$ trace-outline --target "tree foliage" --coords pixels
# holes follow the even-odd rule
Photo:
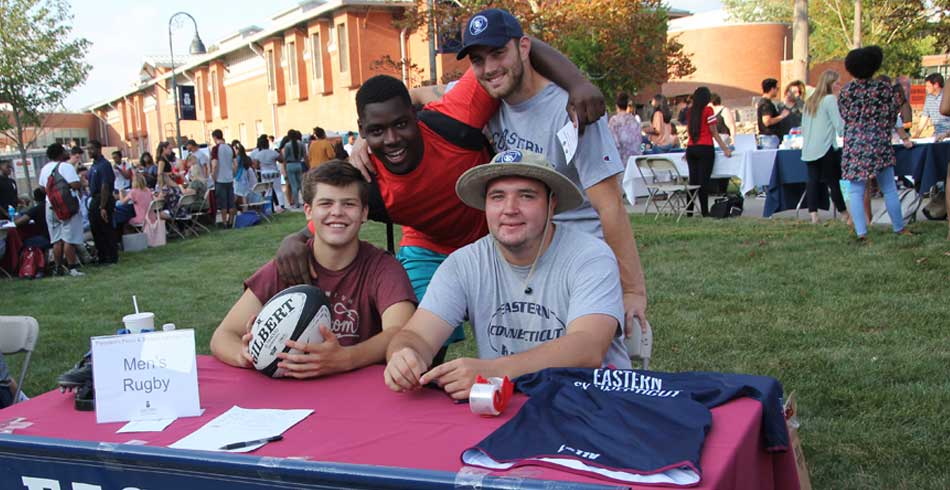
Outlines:
[[[949,0],[862,0],[862,45],[879,45],[884,49],[885,59],[882,71],[894,75],[919,73],[921,56],[946,50],[950,36],[946,14],[950,4]],[[842,59],[853,46],[854,2],[847,0],[810,0],[808,4],[810,37],[809,42],[809,53],[812,63],[818,63],[835,59]],[[793,15],[793,2],[785,0],[723,0],[723,4],[733,19],[746,22],[790,22]]]
[[[85,80],[90,67],[84,60],[90,44],[86,39],[70,39],[72,15],[65,0],[0,0],[0,67],[0,108],[0,131],[16,142],[22,158],[26,159],[26,151],[40,133],[45,119],[42,114],[59,108],[70,92]],[[31,135],[27,135],[26,128],[35,128]]]
[[[670,77],[683,77],[693,72],[694,68],[680,43],[667,37],[668,7],[660,0],[470,0],[436,1],[430,10],[426,0],[417,0],[415,8],[407,11],[399,26],[414,29],[425,26],[431,18],[440,34],[461,32],[462,25],[471,15],[483,9],[493,7],[506,9],[519,19],[527,35],[543,40],[563,52],[607,94],[625,90],[634,93],[642,87],[667,81]]]

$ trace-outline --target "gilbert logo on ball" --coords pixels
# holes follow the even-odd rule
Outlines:
[[[289,287],[275,295],[265,304],[255,320],[251,329],[252,336],[249,345],[249,351],[256,369],[266,375],[273,377],[283,377],[284,371],[277,366],[280,360],[277,356],[280,352],[296,354],[301,352],[285,345],[290,340],[306,343],[319,343],[323,341],[319,325],[331,326],[331,315],[327,296],[320,288],[307,285]]]

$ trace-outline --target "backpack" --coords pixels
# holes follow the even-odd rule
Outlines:
[[[931,198],[927,204],[922,208],[922,212],[927,219],[932,220],[937,220],[941,221],[947,219],[947,211],[945,201],[945,192],[943,191],[933,193]]]
[[[62,162],[55,166],[46,183],[46,193],[52,209],[56,217],[61,221],[66,221],[79,212],[79,201],[73,193],[69,184],[58,170]]]
[[[715,115],[717,119],[717,132],[721,135],[730,135],[729,129],[725,123],[724,117],[722,116],[723,108]]]
[[[18,278],[29,279],[38,278],[42,277],[45,270],[46,264],[45,254],[42,249],[34,246],[26,246],[21,252],[18,274]]]
[[[710,216],[714,218],[721,219],[740,216],[742,214],[744,201],[742,197],[738,195],[728,195],[723,197],[716,199],[709,212]]]
[[[11,386],[7,385],[5,380],[0,380],[0,409],[6,408],[12,406],[14,394]]]
[[[257,212],[249,211],[239,214],[235,219],[234,228],[244,228],[256,225],[260,223],[261,219]]]

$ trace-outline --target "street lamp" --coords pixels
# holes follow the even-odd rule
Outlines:
[[[194,18],[189,14],[182,11],[174,14],[170,17],[168,27],[168,34],[171,63],[172,92],[175,103],[176,145],[178,148],[180,157],[182,152],[181,147],[180,120],[179,97],[178,98],[172,38],[172,28],[176,17],[183,16],[187,16],[193,23],[195,32],[195,36],[192,42],[189,50],[191,55],[205,54],[207,52],[205,47],[198,34],[197,24]]]

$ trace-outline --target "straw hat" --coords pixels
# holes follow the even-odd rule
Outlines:
[[[471,168],[460,176],[456,184],[456,193],[466,205],[481,210],[485,209],[486,188],[490,181],[504,177],[519,177],[537,180],[546,184],[558,199],[554,213],[557,214],[574,209],[583,203],[583,195],[571,181],[551,167],[550,163],[540,154],[524,150],[510,150],[497,154],[489,163]]]

